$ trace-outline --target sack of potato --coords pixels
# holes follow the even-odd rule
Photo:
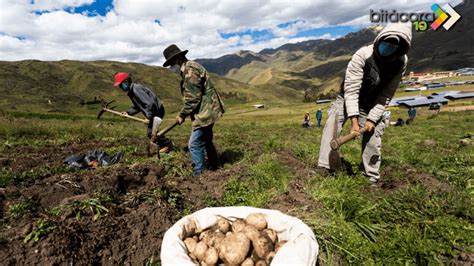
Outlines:
[[[311,229],[300,220],[277,211],[250,207],[220,207],[216,208],[206,208],[184,217],[177,222],[165,233],[161,249],[161,264],[166,265],[216,265],[220,264],[235,265],[315,265],[318,253],[318,244]]]

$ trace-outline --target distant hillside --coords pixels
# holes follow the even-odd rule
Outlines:
[[[350,33],[343,37],[335,40],[312,40],[296,43],[289,43],[274,49],[264,49],[258,53],[243,51],[232,55],[228,55],[215,59],[201,59],[197,60],[210,70],[217,69],[216,73],[237,80],[251,84],[276,84],[307,92],[305,100],[313,100],[322,97],[333,96],[338,90],[340,81],[344,75],[345,69],[353,53],[362,46],[372,43],[381,27],[370,27],[356,32]],[[463,18],[447,32],[443,27],[435,31],[429,30],[425,32],[414,32],[413,36],[412,47],[408,55],[409,59],[408,71],[450,70],[474,66],[474,55],[473,42],[474,30],[472,26],[473,21],[474,5],[468,3],[455,7]]]
[[[95,105],[98,101],[116,99],[119,105],[124,108],[130,105],[128,97],[121,91],[113,87],[113,76],[118,71],[131,72],[136,82],[149,86],[164,100],[166,109],[172,112],[180,107],[181,99],[178,76],[165,68],[134,63],[124,63],[108,61],[96,61],[88,62],[67,60],[51,62],[32,60],[25,61],[11,62],[0,61],[0,95],[0,109],[10,110],[14,109],[26,111],[31,110],[37,110],[57,112],[70,112],[75,110],[88,111],[88,104]],[[297,102],[303,100],[303,94],[291,88],[282,86],[255,86],[243,83],[223,77],[212,75],[214,82],[225,102],[231,105],[235,103],[243,103],[259,101],[272,102]]]

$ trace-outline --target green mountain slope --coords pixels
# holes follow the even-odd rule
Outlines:
[[[131,72],[136,82],[143,84],[151,88],[164,100],[166,109],[172,112],[179,109],[181,101],[178,76],[165,68],[135,63],[124,63],[108,61],[97,61],[87,62],[66,60],[51,62],[32,60],[12,62],[0,61],[0,92],[2,96],[0,100],[0,109],[7,110],[29,111],[36,110],[54,112],[82,112],[95,111],[100,100],[110,100],[115,99],[120,108],[127,108],[130,104],[128,97],[121,91],[113,87],[113,76],[117,71]],[[249,103],[262,101],[279,103],[300,102],[303,98],[303,94],[296,90],[281,86],[255,86],[212,74],[215,85],[228,105],[236,103]]]

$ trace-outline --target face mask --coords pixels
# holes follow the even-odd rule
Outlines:
[[[129,90],[128,85],[127,83],[121,83],[121,85],[120,86],[123,91],[127,92]]]
[[[389,43],[387,42],[381,41],[378,46],[378,51],[381,57],[387,57],[393,54],[397,51],[398,47],[398,45]]]

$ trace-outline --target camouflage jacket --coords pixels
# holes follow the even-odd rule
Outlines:
[[[181,92],[183,96],[183,105],[179,115],[183,117],[190,116],[192,120],[192,128],[196,128],[208,126],[214,123],[222,116],[225,111],[224,105],[212,82],[208,73],[205,68],[196,62],[192,61],[188,61],[181,66]]]

